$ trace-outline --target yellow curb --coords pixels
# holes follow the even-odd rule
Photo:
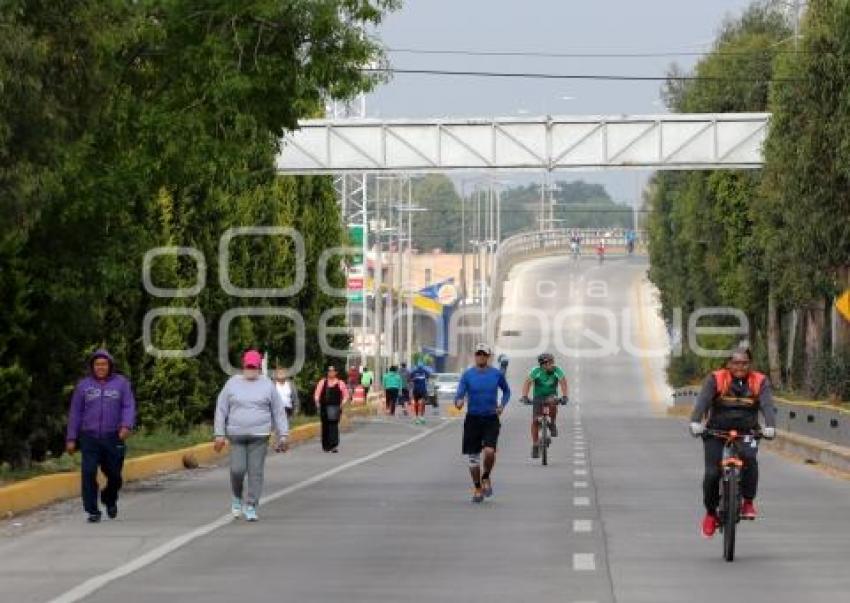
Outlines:
[[[825,402],[811,401],[794,401],[785,399],[780,397],[774,396],[774,401],[786,405],[793,405],[835,411],[844,414],[850,414],[850,409]]]
[[[465,414],[465,409],[459,409],[453,404],[446,406],[446,412],[449,417],[457,417],[461,416]]]
[[[7,516],[31,510],[54,502],[79,496],[81,488],[80,481],[80,471],[34,477],[0,488],[0,517]],[[228,453],[226,447],[220,454],[214,451],[212,441],[185,448],[128,459],[124,462],[123,477],[125,482],[142,480],[156,475],[184,470],[184,458],[194,457],[196,464],[207,464],[224,458]],[[291,444],[298,444],[313,439],[320,434],[320,424],[316,422],[300,426],[291,430],[288,439]],[[363,407],[363,411],[351,408],[346,415],[368,413],[369,409]],[[343,415],[342,428],[349,428],[350,417]],[[100,482],[103,476],[99,475]]]

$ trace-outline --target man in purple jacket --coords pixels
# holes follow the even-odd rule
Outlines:
[[[100,494],[109,517],[114,519],[117,515],[118,492],[122,485],[122,473],[125,451],[124,441],[129,437],[135,421],[135,401],[129,380],[114,372],[114,360],[106,350],[97,350],[90,358],[90,375],[80,380],[76,386],[72,397],[67,429],[66,450],[72,455],[78,447],[82,453],[82,494],[84,509],[91,523],[100,522],[101,513],[98,503],[97,471],[99,466],[107,479],[107,485]]]

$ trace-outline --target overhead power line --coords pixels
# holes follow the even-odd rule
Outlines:
[[[485,50],[449,49],[399,48],[386,48],[387,53],[398,54],[438,55],[490,57],[522,57],[545,58],[662,58],[716,56],[760,56],[770,54],[804,54],[812,52],[807,50],[777,49],[767,49],[759,51],[720,51],[716,50],[694,51],[635,52],[556,52],[534,51]]]
[[[792,83],[802,81],[794,78],[750,78],[676,75],[662,76],[646,76],[615,74],[566,74],[523,72],[507,72],[460,70],[385,68],[365,68],[361,71],[368,73],[385,73],[415,75],[455,76],[501,78],[545,79],[560,80],[630,81],[655,81],[659,82],[674,81],[706,81],[730,83]]]

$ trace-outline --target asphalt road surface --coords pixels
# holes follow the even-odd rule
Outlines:
[[[665,334],[655,314],[652,292],[645,282],[646,263],[636,258],[612,258],[601,265],[591,259],[546,258],[517,266],[505,288],[506,308],[500,344],[512,358],[509,376],[517,400],[523,378],[540,346],[555,352],[571,383],[571,404],[562,410],[548,468],[529,458],[529,409],[513,404],[505,415],[494,482],[495,496],[481,505],[471,504],[466,460],[460,455],[461,423],[448,417],[432,417],[420,428],[403,419],[363,421],[343,437],[340,455],[323,454],[315,442],[269,458],[264,502],[258,524],[227,520],[229,497],[226,467],[130,488],[123,497],[120,519],[87,526],[75,503],[20,519],[23,525],[0,524],[0,600],[121,602],[202,601],[395,602],[399,601],[530,602],[711,602],[732,597],[749,602],[838,602],[850,599],[850,483],[768,453],[762,453],[761,519],[741,526],[736,562],[723,562],[720,542],[699,538],[701,445],[686,435],[683,422],[664,417],[663,356],[639,357],[639,349],[664,351]]]

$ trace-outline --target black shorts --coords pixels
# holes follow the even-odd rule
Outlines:
[[[464,423],[462,452],[466,455],[473,454],[479,454],[483,448],[492,448],[496,450],[500,431],[500,420],[498,415],[471,415],[467,414]]]
[[[428,395],[427,389],[422,390],[414,389],[413,392],[413,398],[414,402],[420,402],[427,399]]]

